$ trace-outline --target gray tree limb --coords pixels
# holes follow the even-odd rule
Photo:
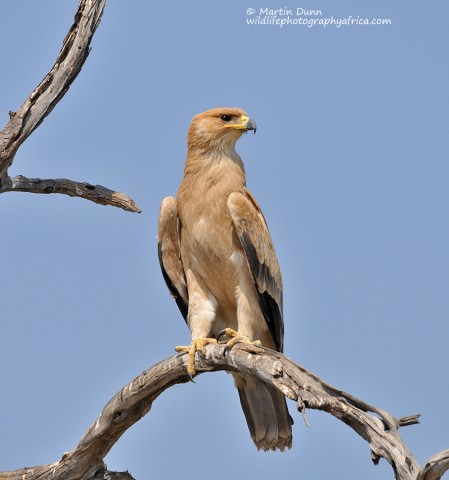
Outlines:
[[[50,179],[28,178],[20,175],[15,177],[5,177],[0,180],[0,193],[16,191],[23,192],[45,194],[56,193],[86,199],[98,204],[114,206],[130,212],[140,213],[140,210],[133,200],[126,195],[109,189],[100,185],[93,185],[83,182],[78,182],[66,179]]]
[[[449,449],[437,454],[429,458],[421,470],[417,480],[439,480],[448,469],[449,471]]]
[[[197,374],[221,370],[236,371],[254,376],[276,387],[297,404],[298,409],[304,414],[307,408],[325,411],[346,423],[368,442],[373,453],[373,460],[375,465],[382,456],[392,465],[397,480],[438,480],[449,467],[449,450],[431,458],[421,470],[399,434],[398,427],[418,423],[418,415],[399,419],[348,394],[331,386],[312,373],[278,352],[261,347],[240,343],[225,353],[225,345],[207,345],[205,359],[197,353],[196,364]],[[180,354],[162,361],[145,371],[129,383],[109,401],[94,424],[90,426],[77,446],[70,452],[64,454],[60,461],[48,465],[8,472],[0,472],[0,480],[67,480],[71,479],[92,480],[102,478],[107,479],[103,459],[112,447],[127,429],[149,412],[155,399],[171,386],[190,381],[187,371],[187,354]],[[133,479],[126,473],[116,473],[116,479]]]
[[[55,106],[63,97],[81,70],[89,54],[91,41],[101,19],[106,0],[80,0],[79,6],[75,16],[74,22],[65,38],[60,52],[51,70],[29,96],[17,112],[10,112],[10,120],[0,134],[0,194],[10,191],[26,191],[32,193],[64,193],[72,196],[76,196],[105,205],[115,206],[133,212],[140,212],[137,206],[127,195],[112,191],[100,186],[95,187],[97,194],[93,194],[88,185],[68,180],[62,180],[67,185],[61,185],[61,179],[53,180],[27,179],[23,177],[9,178],[8,171],[20,146],[42,122]],[[15,188],[15,184],[20,184],[22,188]],[[53,181],[53,185],[48,184]]]

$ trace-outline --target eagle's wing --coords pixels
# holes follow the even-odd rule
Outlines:
[[[188,307],[188,293],[186,280],[181,258],[180,247],[179,222],[175,198],[171,197],[166,197],[161,204],[158,225],[158,251],[159,261],[163,276],[166,283],[172,296],[175,300],[185,320],[187,319]]]
[[[227,207],[233,223],[234,228],[246,257],[249,268],[258,294],[259,302],[263,315],[279,351],[283,350],[284,325],[283,320],[283,294],[282,279],[279,265],[270,234],[264,217],[256,201],[249,191],[245,188],[244,192],[234,192],[228,197]]]

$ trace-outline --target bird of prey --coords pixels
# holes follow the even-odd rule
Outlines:
[[[158,250],[160,264],[165,281],[191,331],[192,343],[190,347],[177,347],[178,351],[189,350],[188,372],[193,375],[196,350],[202,351],[207,343],[215,343],[223,331],[232,338],[228,345],[244,340],[258,342],[264,346],[282,352],[284,335],[281,272],[266,221],[257,202],[247,188],[243,163],[235,148],[236,142],[245,131],[256,130],[256,124],[243,110],[236,108],[218,108],[195,115],[189,127],[187,157],[183,177],[176,198],[167,197],[161,203],[158,226]],[[271,450],[290,448],[292,441],[292,420],[289,414],[284,396],[275,388],[258,379],[239,373],[233,373],[235,384],[253,441],[258,449]]]

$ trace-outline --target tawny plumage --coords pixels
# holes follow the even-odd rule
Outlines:
[[[283,352],[282,278],[277,258],[266,222],[256,201],[246,187],[245,173],[242,161],[235,149],[235,143],[244,132],[256,129],[256,125],[243,110],[235,108],[220,108],[201,113],[193,118],[188,134],[188,150],[183,179],[176,198],[168,197],[163,200],[159,214],[158,247],[160,264],[165,281],[191,331],[192,340],[189,368],[194,371],[194,352],[202,349],[207,342],[214,342],[218,334],[227,327],[252,341],[259,340],[264,346]],[[249,429],[257,448],[265,450],[284,449],[291,446],[292,439],[291,420],[284,397],[278,390],[259,380],[240,374],[233,374]]]

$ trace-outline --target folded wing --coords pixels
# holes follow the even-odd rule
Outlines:
[[[264,217],[256,201],[246,188],[243,192],[234,192],[229,196],[227,204],[234,228],[246,257],[247,262],[258,294],[259,302],[262,312],[275,342],[278,350],[282,352],[284,331],[283,316],[283,293],[281,272],[270,234]]]
[[[188,304],[188,297],[187,284],[181,258],[180,249],[179,222],[175,198],[171,197],[166,197],[162,202],[160,209],[158,225],[158,251],[159,261],[163,276],[169,290],[184,318],[187,322]]]

